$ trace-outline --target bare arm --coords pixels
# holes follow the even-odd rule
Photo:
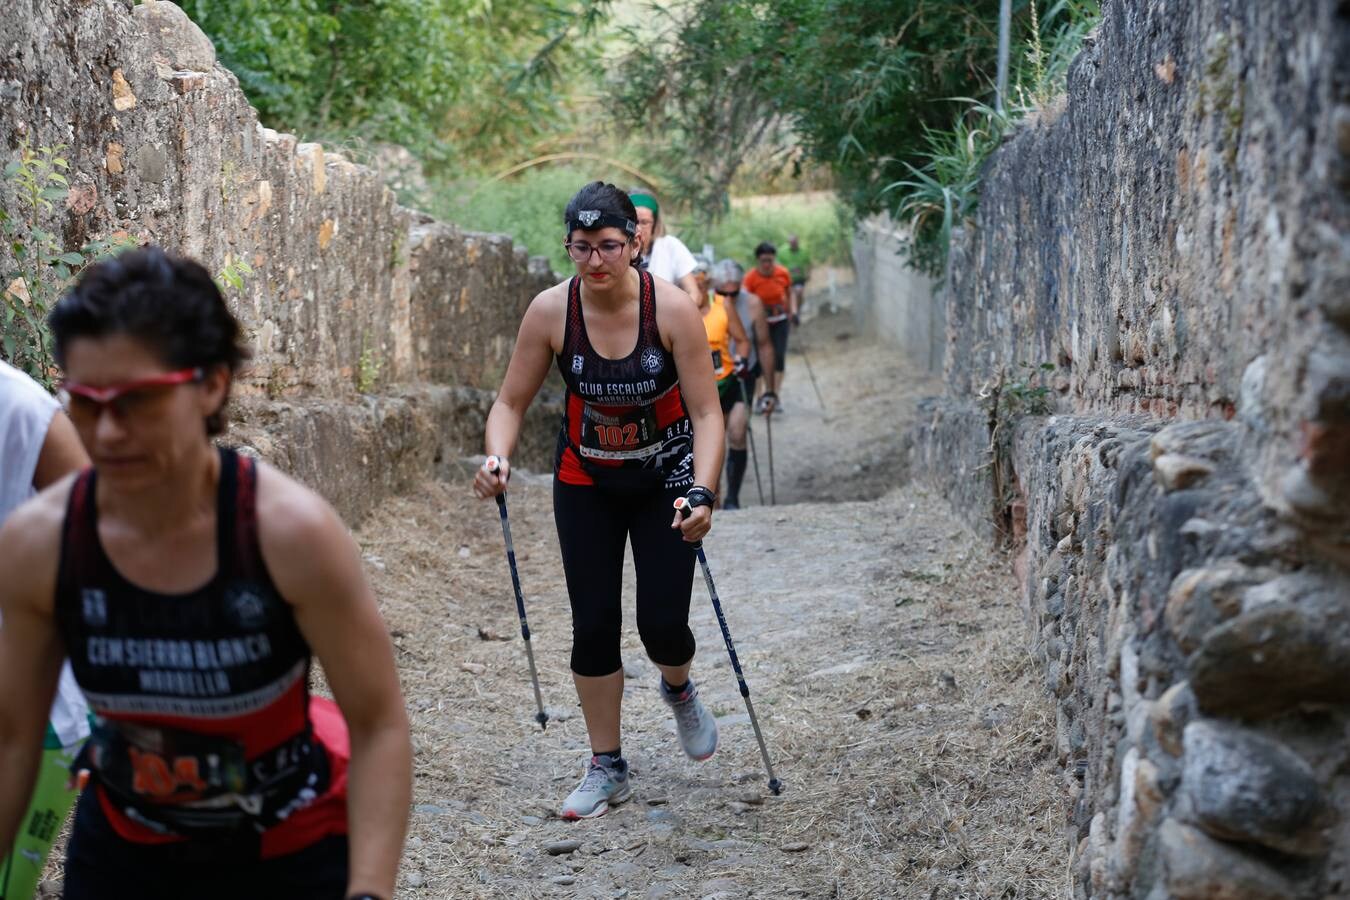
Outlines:
[[[3,613],[3,625],[0,629],[0,684],[9,688],[0,693],[0,847],[10,848],[25,812],[37,774],[47,716],[55,691],[65,652],[52,616],[57,562],[66,491],[57,489],[20,507],[0,530],[0,609]]]
[[[63,411],[59,410],[52,416],[34,473],[33,485],[39,491],[71,472],[87,467],[90,461],[73,425]]]
[[[549,289],[536,296],[525,313],[502,386],[487,419],[484,443],[486,454],[506,459],[514,451],[526,411],[541,387],[556,352],[555,340],[566,306],[566,283]],[[475,475],[474,490],[481,500],[504,492],[509,475],[509,463],[504,463],[499,472],[493,475],[482,469]]]
[[[411,805],[411,751],[409,725],[401,693],[391,642],[361,567],[357,546],[336,513],[321,498],[272,469],[260,470],[259,519],[263,557],[281,594],[293,607],[299,628],[319,659],[349,731],[351,745],[347,805],[350,852],[348,894],[367,893],[392,898]]]
[[[696,483],[715,490],[719,482],[725,445],[724,424],[708,349],[707,336],[698,307],[679,302],[678,293],[665,291],[658,285],[658,320],[661,332],[668,339],[679,376],[680,389],[693,426],[694,469]],[[711,527],[711,509],[699,506],[690,517],[680,520],[677,515],[671,524],[680,526],[687,541],[699,541]]]

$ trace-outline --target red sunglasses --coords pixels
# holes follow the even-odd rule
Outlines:
[[[61,384],[61,390],[68,396],[67,409],[73,414],[96,414],[108,407],[119,417],[132,413],[146,401],[166,388],[188,383],[198,383],[204,380],[204,370],[198,366],[113,385],[98,387],[65,380]]]

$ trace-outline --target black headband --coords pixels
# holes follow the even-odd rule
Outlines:
[[[630,237],[636,235],[637,223],[623,216],[606,213],[596,210],[579,210],[575,217],[567,222],[569,232],[576,230],[595,230],[600,228],[611,227],[617,228],[625,232]]]

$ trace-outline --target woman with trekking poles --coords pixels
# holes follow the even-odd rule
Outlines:
[[[245,356],[240,330],[208,272],[195,263],[149,246],[92,266],[51,312],[50,324],[68,412],[93,465],[56,483],[16,511],[0,532],[0,683],[8,687],[0,698],[0,844],[9,845],[37,775],[43,724],[66,655],[97,719],[76,765],[78,785],[89,779],[77,804],[64,870],[65,898],[392,898],[411,796],[411,744],[390,642],[351,537],[336,514],[317,494],[249,456],[216,447],[233,379]],[[336,703],[310,694],[311,656],[320,660]]]
[[[734,510],[740,507],[740,491],[747,469],[747,437],[749,433],[750,404],[755,394],[757,379],[763,375],[766,387],[762,403],[770,416],[777,400],[774,392],[775,352],[764,308],[757,296],[741,288],[743,270],[739,264],[728,258],[718,262],[711,268],[710,281],[714,288],[714,296],[703,303],[704,321],[713,355],[714,368],[718,368],[718,388],[726,423],[728,448],[727,472],[728,484],[723,503],[723,509]],[[732,357],[732,366],[727,365],[727,356]]]
[[[554,511],[573,619],[572,671],[593,751],[580,783],[561,805],[562,818],[595,818],[632,795],[629,774],[620,743],[620,710],[625,680],[620,651],[622,573],[625,543],[631,542],[637,579],[637,625],[646,653],[661,671],[659,694],[673,711],[683,751],[696,760],[708,759],[717,748],[717,723],[701,702],[689,672],[696,646],[688,622],[694,563],[693,545],[709,533],[723,450],[723,425],[705,331],[697,308],[680,289],[639,268],[638,212],[625,192],[598,180],[583,187],[565,207],[565,244],[577,274],[535,297],[526,311],[500,393],[488,417],[484,444],[490,461],[475,476],[474,491],[483,500],[507,489],[511,456],[526,411],[555,362],[568,389],[555,460],[553,490]],[[675,499],[684,498],[692,508],[687,518],[672,512]]]

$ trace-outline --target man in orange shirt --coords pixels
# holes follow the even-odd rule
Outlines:
[[[787,268],[777,263],[775,246],[767,241],[761,243],[755,250],[757,265],[745,276],[743,284],[744,289],[758,296],[764,306],[774,351],[774,361],[777,377],[773,381],[780,392],[783,382],[789,330],[798,320],[797,300],[791,289],[791,277]],[[782,405],[780,401],[775,404],[775,412],[782,412]]]

